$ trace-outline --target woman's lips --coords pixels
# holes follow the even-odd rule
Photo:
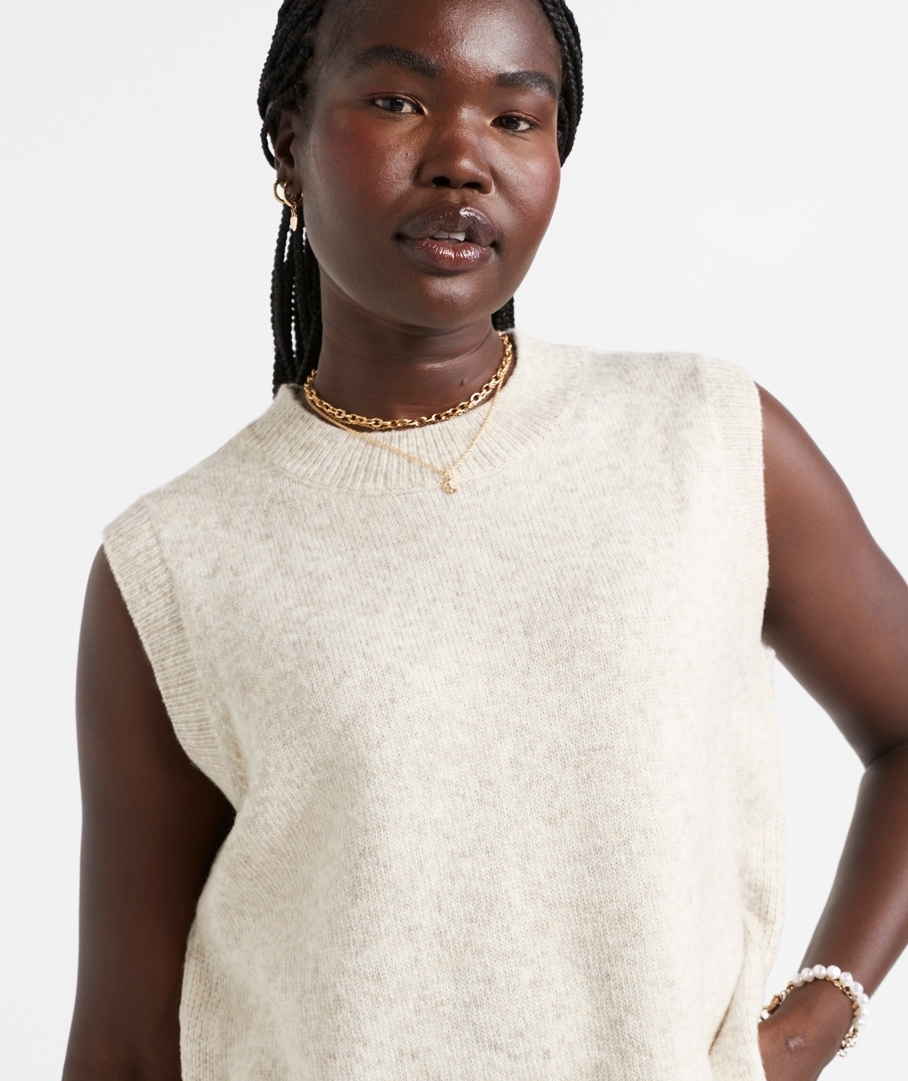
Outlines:
[[[455,271],[466,271],[482,265],[491,258],[493,251],[492,247],[468,241],[461,241],[434,237],[414,238],[399,236],[398,238],[406,249],[419,261],[434,268]]]
[[[491,258],[498,235],[496,227],[486,216],[474,208],[441,203],[421,213],[404,224],[395,237],[419,262],[435,269],[457,272],[468,271],[483,264]]]

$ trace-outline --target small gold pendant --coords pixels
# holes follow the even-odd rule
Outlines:
[[[442,490],[447,494],[454,494],[458,491],[453,485],[451,472],[447,471],[443,474],[444,480]]]
[[[290,227],[291,231],[295,233],[298,229],[299,219],[297,211],[294,206],[291,210],[290,223]]]

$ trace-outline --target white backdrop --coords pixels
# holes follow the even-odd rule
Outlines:
[[[3,555],[2,646],[4,695],[0,923],[0,1070],[23,1081],[59,1076],[75,982],[79,810],[72,713],[72,689],[82,590],[101,527],[141,493],[194,464],[266,407],[270,399],[269,272],[278,213],[257,144],[256,87],[278,1],[160,0],[155,4],[10,0],[0,15],[3,153],[0,187]],[[519,324],[535,336],[613,348],[699,350],[740,363],[794,411],[845,477],[879,540],[902,569],[908,567],[905,394],[908,215],[905,204],[908,7],[900,0],[575,0],[587,50],[588,106],[553,229],[518,300]],[[818,708],[781,672],[779,710],[790,828],[788,917],[775,984],[798,962],[832,877],[860,775],[856,760]],[[857,1051],[828,1075],[865,1081],[904,1074],[907,961],[880,991],[876,1013]]]

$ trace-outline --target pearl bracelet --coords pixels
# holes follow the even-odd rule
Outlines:
[[[794,989],[817,980],[827,980],[847,995],[852,1002],[853,1010],[853,1019],[851,1027],[842,1041],[837,1055],[842,1058],[855,1046],[860,1032],[865,1027],[870,1011],[869,1007],[870,997],[865,993],[862,985],[854,979],[850,973],[844,972],[837,966],[817,965],[811,968],[806,967],[795,975],[781,992],[775,996],[768,1006],[762,1011],[760,1020],[764,1021],[770,1018],[791,993]]]

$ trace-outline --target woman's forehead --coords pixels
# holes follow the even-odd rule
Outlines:
[[[337,65],[346,72],[389,62],[431,77],[444,74],[448,67],[465,65],[496,73],[538,71],[556,82],[560,77],[561,53],[549,23],[537,0],[358,0],[351,4],[338,0],[328,9],[329,62],[332,69]]]

